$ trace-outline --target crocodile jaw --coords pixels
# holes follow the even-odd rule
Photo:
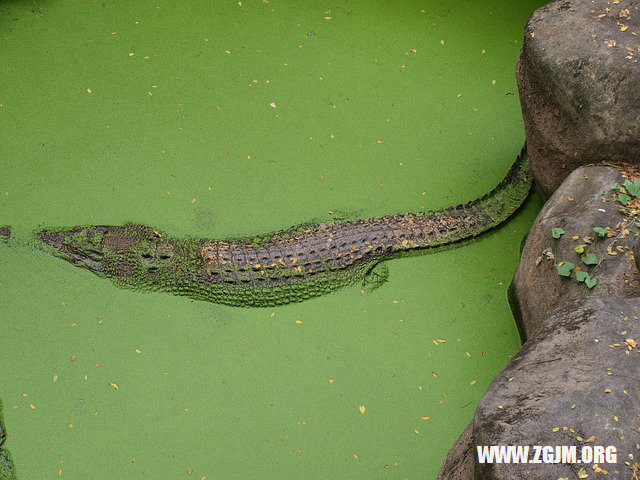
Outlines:
[[[95,272],[102,272],[102,267],[100,260],[100,252],[91,249],[83,242],[77,240],[79,234],[86,233],[86,229],[78,226],[71,229],[63,230],[43,230],[38,233],[39,239],[45,244],[53,248],[58,256],[71,263],[77,266],[91,270]]]

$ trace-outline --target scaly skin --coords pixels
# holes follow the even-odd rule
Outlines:
[[[74,264],[114,280],[118,286],[150,291],[163,291],[196,299],[237,306],[271,306],[300,301],[327,293],[367,278],[381,261],[413,251],[432,249],[475,237],[504,222],[526,199],[532,183],[525,147],[503,181],[489,193],[466,204],[425,213],[411,213],[364,220],[339,222],[297,228],[253,238],[222,241],[194,238],[174,238],[147,226],[135,224],[120,226],[79,226],[69,229],[46,229],[38,232],[38,238],[48,246],[51,252]]]

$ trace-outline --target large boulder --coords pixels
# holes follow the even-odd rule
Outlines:
[[[563,305],[557,310],[538,333],[528,341],[494,380],[479,404],[473,422],[473,435],[475,446],[505,445],[554,445],[575,446],[578,460],[583,446],[615,446],[617,453],[617,464],[521,464],[475,463],[475,479],[490,480],[584,478],[633,479],[634,463],[638,460],[640,431],[640,349],[638,344],[640,337],[640,299],[629,300],[592,297]]]
[[[450,450],[435,480],[472,480],[474,473],[474,466],[475,446],[473,440],[473,424],[470,424],[463,432]]]
[[[14,467],[10,456],[8,452],[4,449],[4,445],[6,438],[5,428],[4,423],[2,416],[2,406],[0,402],[0,480],[14,480],[16,479]]]
[[[517,67],[517,76],[529,154],[536,184],[545,201],[556,190],[567,175],[578,166],[599,161],[615,161],[640,162],[640,62],[640,7],[637,1],[621,0],[557,0],[537,10],[531,17],[526,27],[524,41]]]
[[[617,183],[622,185],[625,179],[618,168],[606,166],[586,166],[573,171],[542,209],[528,235],[522,251],[520,263],[509,292],[509,300],[523,337],[527,338],[542,327],[550,313],[563,303],[594,295],[627,298],[640,296],[640,273],[636,264],[633,251],[638,239],[638,228],[633,217],[628,214],[634,211],[629,208],[626,214],[621,212],[622,205],[617,199],[617,192],[611,188]],[[578,270],[587,274],[598,283],[591,288],[584,282],[578,282]],[[569,273],[560,267],[569,265],[568,261],[575,266]],[[603,228],[607,233],[600,231],[600,237],[594,228]]]

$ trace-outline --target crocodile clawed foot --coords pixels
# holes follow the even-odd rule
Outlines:
[[[382,285],[387,281],[389,276],[389,272],[388,267],[386,263],[377,263],[369,269],[366,273],[364,278],[362,287],[362,291],[368,293],[374,290]]]

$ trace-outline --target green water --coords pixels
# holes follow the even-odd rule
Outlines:
[[[330,220],[333,209],[358,217],[441,207],[472,199],[496,185],[516,157],[524,138],[514,74],[524,22],[543,1],[508,2],[504,0],[448,2],[312,1],[11,1],[0,2],[0,224],[12,224],[18,241],[37,227],[141,222],[175,234],[219,238],[272,231],[310,220]],[[11,451],[20,479],[106,479],[169,478],[246,479],[250,478],[433,479],[449,447],[473,416],[474,408],[493,377],[520,345],[505,292],[517,265],[519,244],[541,205],[535,196],[515,218],[498,230],[459,249],[389,262],[390,281],[366,296],[356,287],[300,304],[268,309],[237,309],[160,294],[142,294],[119,289],[108,282],[20,244],[0,245],[0,390]]]

